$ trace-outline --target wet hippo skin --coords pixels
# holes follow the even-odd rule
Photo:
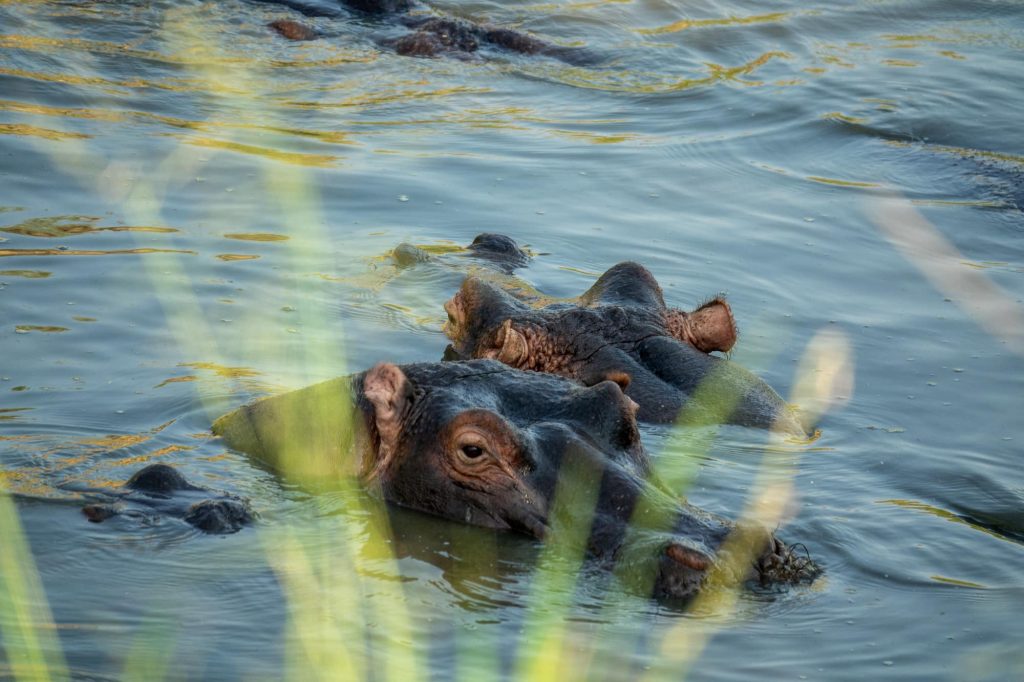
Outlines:
[[[516,270],[528,266],[532,257],[510,237],[493,233],[480,233],[465,249],[465,255],[488,264],[509,275]],[[393,262],[400,267],[408,267],[433,260],[430,253],[408,242],[402,242],[394,248],[391,254]]]
[[[667,307],[660,287],[651,273],[638,263],[624,262],[611,268],[573,304],[557,304],[537,309],[515,298],[491,282],[470,276],[445,307],[449,317],[446,329],[458,356],[466,358],[493,358],[517,368],[557,374],[588,384],[608,379],[621,383],[627,395],[639,404],[641,421],[672,422],[683,412],[690,422],[721,422],[771,429],[802,438],[807,434],[797,415],[768,384],[737,364],[710,353],[731,350],[738,336],[728,302],[717,296],[690,312]]]
[[[328,2],[303,2],[299,0],[259,0],[265,2],[282,5],[311,17],[334,17],[342,14],[337,7],[372,18],[392,18],[410,29],[410,33],[400,37],[386,40],[382,44],[395,50],[400,55],[416,57],[431,57],[448,56],[464,59],[476,58],[481,50],[487,48],[529,55],[544,55],[577,65],[585,65],[595,62],[594,56],[584,49],[559,46],[512,29],[478,23],[454,17],[429,12],[428,6],[408,0],[340,0],[336,5]],[[298,41],[315,39],[321,35],[316,29],[289,19],[278,19],[267,25],[284,38]],[[411,10],[422,10],[423,14],[412,14]]]
[[[152,464],[136,472],[121,489],[110,491],[90,491],[102,494],[105,500],[85,506],[82,511],[88,520],[98,523],[118,515],[153,517],[160,516],[179,519],[207,533],[218,534],[234,533],[253,521],[254,515],[247,500],[228,493],[210,490],[190,483],[174,468],[165,464]]]
[[[342,378],[248,404],[216,420],[212,429],[229,445],[286,474],[305,467],[306,478],[350,475],[391,503],[452,520],[556,542],[563,541],[565,525],[586,524],[591,528],[584,550],[590,560],[612,567],[629,566],[635,588],[664,599],[686,598],[696,593],[723,554],[723,540],[737,529],[731,522],[702,511],[681,500],[652,474],[650,460],[641,442],[636,421],[637,406],[613,380],[587,387],[554,375],[520,371],[493,360],[403,365],[382,364],[352,378]],[[818,570],[808,558],[800,557],[765,529],[744,526],[738,530],[753,550],[737,578],[783,583],[810,579]],[[633,514],[642,498],[644,513]],[[580,499],[593,500],[590,505],[573,502]]]

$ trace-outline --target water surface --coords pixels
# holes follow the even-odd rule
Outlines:
[[[1024,677],[1020,615],[1024,606],[1024,475],[1020,466],[1022,371],[1019,320],[1023,286],[1024,137],[1020,133],[1024,17],[1018,2],[861,1],[848,3],[628,1],[436,3],[456,15],[507,24],[602,56],[592,68],[495,52],[478,61],[402,58],[376,46],[400,29],[346,15],[311,20],[326,38],[290,44],[265,29],[266,21],[300,16],[273,4],[249,2],[40,2],[0,2],[0,459],[52,616],[43,641],[79,677],[273,679],[314,669],[378,679],[514,676],[540,672],[566,679],[1010,679]],[[673,305],[688,307],[726,291],[742,331],[734,357],[788,395],[807,342],[823,328],[846,335],[855,365],[855,386],[812,445],[771,447],[763,433],[722,427],[708,450],[692,445],[708,435],[644,428],[645,443],[665,471],[695,472],[691,501],[734,519],[744,507],[762,465],[795,467],[795,498],[780,535],[805,543],[827,572],[816,584],[770,594],[745,593],[725,615],[682,614],[621,591],[536,544],[395,511],[392,517],[356,490],[305,491],[226,448],[208,434],[211,419],[255,396],[391,362],[437,361],[445,348],[442,307],[470,266],[456,249],[484,230],[509,234],[537,254],[520,278],[551,297],[577,296],[608,266],[627,258],[650,267]],[[258,526],[228,537],[208,537],[172,520],[86,522],[72,487],[119,485],[145,462],[171,462],[196,482],[249,496],[262,516]],[[896,193],[947,242],[944,255],[925,248],[879,202]],[[401,240],[432,247],[440,263],[401,270],[386,255]]]

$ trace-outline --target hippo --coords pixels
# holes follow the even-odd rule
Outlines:
[[[289,475],[297,468],[311,476],[352,475],[371,491],[392,504],[450,520],[553,542],[564,542],[568,528],[589,528],[578,545],[588,559],[621,575],[629,587],[662,600],[685,600],[696,594],[718,566],[740,566],[731,575],[737,581],[758,580],[765,584],[795,583],[813,579],[819,568],[763,528],[739,525],[689,505],[659,480],[642,444],[636,418],[638,407],[614,380],[602,381],[588,387],[556,375],[518,370],[495,360],[479,360],[399,365],[381,363],[368,371],[250,403],[216,420],[211,428],[227,445]],[[736,550],[725,548],[726,537],[743,537],[751,553],[740,561]]]
[[[383,45],[394,49],[399,55],[415,57],[430,57],[449,56],[464,59],[475,59],[482,48],[493,48],[521,54],[549,56],[574,65],[585,65],[594,61],[593,56],[583,49],[559,46],[511,29],[474,22],[445,15],[427,14],[412,14],[413,10],[429,10],[426,6],[412,0],[338,0],[341,6],[367,18],[392,17],[411,30],[406,35],[381,41]],[[321,37],[318,31],[299,22],[287,19],[279,19],[269,23],[268,27],[289,40],[311,40]],[[304,2],[300,0],[260,0],[284,5],[308,16],[337,16],[341,13],[337,8],[322,2]]]
[[[236,532],[254,520],[255,516],[247,500],[226,492],[214,491],[192,484],[176,469],[166,464],[151,464],[136,472],[124,485],[122,489],[114,491],[90,491],[114,499],[85,506],[82,511],[89,521],[98,523],[117,515],[136,516],[148,516],[159,515],[177,518],[207,533],[214,534],[228,534]]]
[[[557,374],[589,385],[608,380],[619,383],[627,396],[639,403],[639,420],[665,424],[684,416],[688,423],[728,423],[775,430],[790,436],[804,438],[808,435],[797,414],[767,383],[740,366],[711,353],[730,351],[738,336],[729,304],[720,296],[712,298],[690,313],[666,305],[659,283],[645,267],[633,262],[622,262],[606,271],[595,284],[572,304],[559,303],[537,308],[517,299],[491,282],[468,276],[457,293],[444,305],[449,318],[444,330],[452,340],[453,356],[465,358],[493,358],[516,368]]]
[[[486,263],[506,274],[512,274],[515,270],[528,266],[533,257],[510,237],[494,233],[480,233],[466,248],[466,254],[475,259]],[[425,250],[407,242],[403,242],[394,248],[391,255],[396,265],[400,267],[409,267],[417,264],[434,260],[433,256]]]

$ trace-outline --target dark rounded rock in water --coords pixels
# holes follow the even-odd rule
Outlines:
[[[167,494],[176,491],[197,489],[192,485],[174,468],[165,464],[152,464],[135,473],[126,484],[126,487],[136,491]]]

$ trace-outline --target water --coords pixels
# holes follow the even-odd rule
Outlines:
[[[309,670],[398,679],[540,674],[601,679],[1013,679],[1024,677],[1021,563],[1024,558],[1020,335],[1024,138],[1020,134],[1024,21],[1019,2],[880,1],[834,4],[717,2],[437,3],[455,14],[516,26],[605,57],[595,68],[498,53],[483,61],[402,59],[375,46],[398,29],[343,17],[311,20],[329,37],[303,45],[285,42],[263,28],[270,19],[296,16],[269,4],[234,2],[0,2],[0,409],[0,457],[53,619],[37,630],[77,677],[272,679]],[[440,255],[441,265],[399,270],[383,256],[403,239],[447,251],[485,230],[509,234],[538,254],[522,279],[551,296],[577,296],[606,268],[626,258],[652,269],[672,304],[688,307],[727,291],[742,332],[735,358],[788,394],[806,344],[823,327],[846,334],[855,364],[855,386],[844,408],[823,417],[821,438],[811,445],[766,450],[765,434],[724,427],[704,457],[688,495],[697,505],[736,518],[763,464],[797,466],[795,506],[780,535],[806,544],[827,571],[819,583],[774,594],[746,594],[724,615],[681,614],[619,591],[531,542],[392,511],[396,537],[388,540],[386,514],[358,491],[303,491],[209,438],[210,420],[254,396],[389,362],[436,361],[445,347],[442,306],[469,267],[457,254]],[[249,496],[262,516],[258,526],[228,537],[206,537],[175,521],[117,519],[89,525],[69,487],[118,484],[149,460],[173,463],[193,480]],[[943,257],[911,244],[931,277],[897,247],[909,224],[877,206],[896,191],[956,250]],[[667,470],[692,463],[664,430],[644,428],[647,447]]]

